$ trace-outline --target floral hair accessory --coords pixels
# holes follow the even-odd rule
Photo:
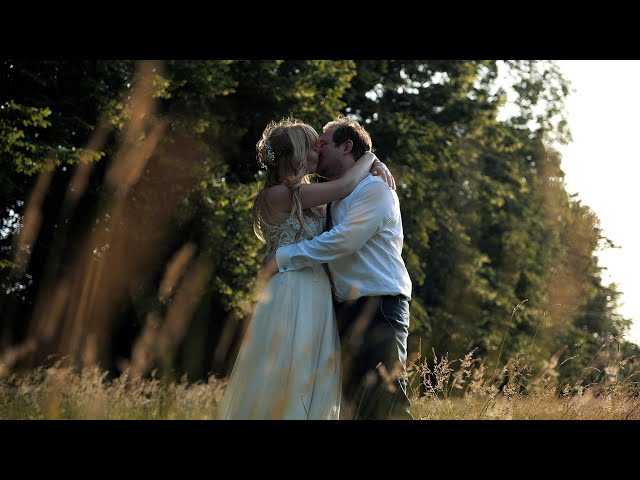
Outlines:
[[[266,159],[272,164],[275,160],[275,154],[271,145],[269,141],[266,141],[265,144]]]

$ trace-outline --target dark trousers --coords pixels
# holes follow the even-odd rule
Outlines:
[[[409,318],[409,300],[401,294],[396,296],[372,296],[335,304],[341,342],[342,361],[343,394],[352,411],[354,419],[414,419],[409,411],[410,403],[407,393],[406,373],[407,345]]]

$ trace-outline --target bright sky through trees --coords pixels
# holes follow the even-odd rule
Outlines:
[[[640,168],[640,151],[637,140],[640,133],[640,60],[563,60],[557,61],[565,77],[572,82],[572,88],[576,91],[568,98],[568,120],[573,136],[573,143],[560,149],[563,156],[562,162],[567,190],[571,194],[576,193],[583,202],[594,210],[600,219],[604,234],[621,248],[607,249],[599,253],[600,264],[608,268],[603,283],[615,282],[623,294],[621,300],[623,304],[619,312],[634,321],[628,340],[640,344],[640,227],[638,207]]]

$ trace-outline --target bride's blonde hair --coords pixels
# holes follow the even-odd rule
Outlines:
[[[272,121],[266,126],[260,139],[256,145],[257,157],[262,167],[267,169],[265,183],[255,199],[252,210],[254,231],[260,240],[267,243],[263,231],[265,226],[270,226],[280,223],[266,197],[266,191],[269,187],[283,183],[290,190],[292,201],[292,211],[301,225],[296,235],[296,241],[305,230],[302,205],[300,199],[300,185],[310,183],[306,162],[307,158],[307,152],[318,143],[319,136],[313,127],[296,118],[284,118],[278,122]]]

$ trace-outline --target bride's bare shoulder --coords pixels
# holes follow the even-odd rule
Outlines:
[[[279,184],[266,188],[266,197],[271,207],[277,210],[289,211],[291,207],[291,194],[288,188],[285,185]]]
[[[266,188],[264,197],[266,201],[262,204],[261,209],[264,216],[269,218],[273,224],[277,224],[287,219],[291,211],[292,205],[291,195],[289,189],[285,186],[280,184]]]

